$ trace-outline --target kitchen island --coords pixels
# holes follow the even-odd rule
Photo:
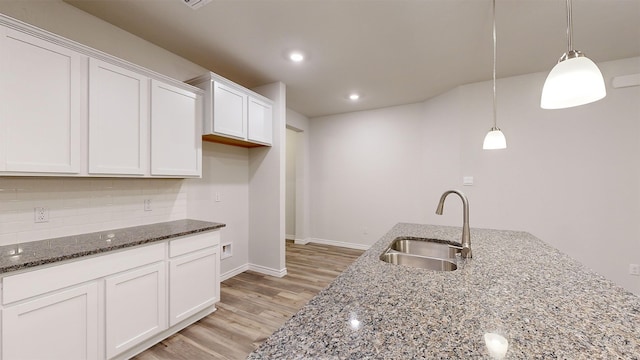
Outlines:
[[[438,359],[491,358],[484,339],[488,333],[501,335],[508,340],[507,359],[640,359],[640,298],[590,270],[571,258],[526,232],[471,229],[473,259],[466,259],[456,271],[434,271],[389,264],[380,260],[380,256],[396,237],[432,238],[450,241],[460,241],[461,228],[400,223],[395,226],[324,290],[315,297],[250,355],[249,359]]]

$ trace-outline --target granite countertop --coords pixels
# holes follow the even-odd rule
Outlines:
[[[0,246],[0,274],[36,266],[58,262],[70,259],[102,253],[190,234],[222,228],[226,224],[195,220],[186,219],[174,221],[124,228],[30,242],[10,245]]]
[[[465,260],[457,271],[438,272],[385,263],[378,258],[396,237],[404,236],[459,241],[461,234],[460,228],[400,223],[391,230],[250,355],[250,359],[447,359],[491,358],[484,340],[485,333],[497,333],[508,340],[507,359],[640,359],[640,298],[590,270],[573,259],[525,232],[471,229],[473,259]]]

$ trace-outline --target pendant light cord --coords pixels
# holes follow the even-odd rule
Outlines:
[[[573,50],[573,46],[572,35],[573,31],[572,16],[572,4],[571,0],[566,0],[567,18],[567,34],[568,44],[567,55]]]
[[[495,8],[495,0],[493,0],[493,115],[494,129],[497,129],[497,107],[496,84],[496,64],[497,52],[496,47],[497,49],[496,31]]]

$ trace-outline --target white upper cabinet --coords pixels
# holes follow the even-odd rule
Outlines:
[[[202,105],[202,90],[50,33],[0,14],[0,176],[53,176],[172,177],[201,177]]]
[[[213,84],[213,95],[212,99],[213,115],[213,121],[205,125],[207,128],[206,132],[209,133],[209,127],[212,132],[240,139],[246,139],[247,133],[247,100],[248,96],[239,89],[214,81]]]
[[[272,145],[273,129],[273,102],[267,98],[215,74],[208,73],[187,82],[204,90],[206,94],[206,100],[204,104],[204,140],[246,147],[267,146]]]
[[[148,140],[149,78],[138,73],[92,58],[89,67],[89,174],[144,175],[148,165]]]
[[[270,145],[272,144],[273,124],[272,126],[273,121],[272,117],[273,111],[273,107],[272,103],[263,101],[255,98],[249,98],[248,115],[248,140],[251,141]]]
[[[201,154],[202,142],[201,138],[202,96],[198,94],[152,79],[151,100],[151,175],[188,176],[201,177]]]
[[[78,174],[80,170],[81,156],[81,122],[85,120],[81,112],[86,105],[86,92],[83,88],[87,57],[64,47],[51,43],[30,35],[0,26],[0,172]]]

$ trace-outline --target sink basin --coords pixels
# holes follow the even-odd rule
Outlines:
[[[456,255],[461,252],[462,248],[445,243],[437,242],[433,242],[425,240],[398,238],[391,243],[389,249],[404,253],[442,259],[455,259]]]
[[[402,238],[396,238],[381,256],[380,259],[388,263],[438,271],[453,271],[457,269],[457,255],[461,254],[462,247],[457,246],[446,243],[440,240],[428,239]]]
[[[449,260],[419,256],[410,255],[405,253],[393,252],[386,252],[381,256],[381,260],[392,264],[401,265],[425,269],[441,271],[452,271],[457,269],[457,266],[455,262]]]

